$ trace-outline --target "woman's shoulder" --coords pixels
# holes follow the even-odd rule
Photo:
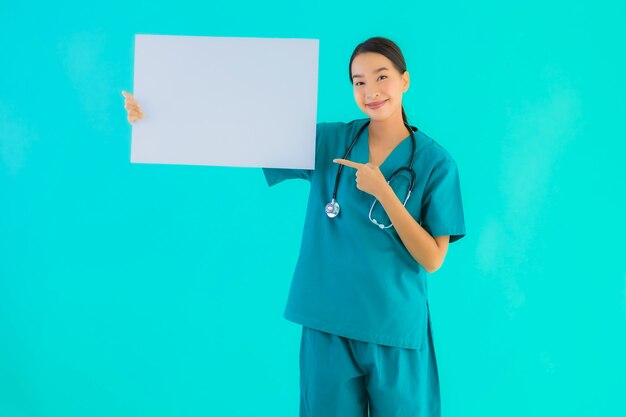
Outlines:
[[[418,127],[415,136],[416,142],[415,157],[418,158],[422,157],[434,164],[439,164],[443,163],[450,164],[456,164],[452,154],[438,141]],[[333,121],[317,122],[317,128],[320,136],[335,143],[350,141],[358,131],[370,118],[361,118],[345,122],[343,121]],[[412,126],[415,125],[408,123]],[[343,138],[343,141],[339,140]],[[345,145],[345,143],[340,144]]]
[[[333,121],[317,122],[317,136],[319,140],[329,143],[329,146],[345,146],[351,141],[358,131],[368,119],[358,119],[347,122],[341,121]]]
[[[354,128],[362,126],[369,118],[364,118],[362,119],[357,119],[350,121],[346,122],[342,121],[326,121],[317,123],[317,127],[321,129],[326,129],[327,131],[331,131],[342,132],[349,131]]]
[[[455,164],[455,161],[451,153],[439,142],[429,135],[424,132],[420,129],[416,134],[416,141],[421,144],[416,152],[432,162],[447,163]]]

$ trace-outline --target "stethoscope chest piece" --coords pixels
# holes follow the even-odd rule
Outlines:
[[[328,217],[333,218],[337,216],[339,214],[340,208],[339,204],[333,198],[332,201],[325,206],[325,211]]]

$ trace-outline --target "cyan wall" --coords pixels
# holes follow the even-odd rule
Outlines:
[[[133,34],[320,38],[319,121],[346,121],[363,117],[353,100],[347,65],[354,46],[371,36],[386,36],[397,42],[405,54],[412,82],[404,104],[409,120],[452,152],[460,170],[468,237],[451,245],[444,266],[430,277],[429,294],[445,417],[606,417],[626,415],[626,196],[626,112],[625,5],[624,1],[424,2],[336,2],[191,2],[187,1],[23,2],[0,0],[0,398],[0,417],[296,416],[298,408],[298,356],[300,327],[281,318],[299,246],[309,184],[296,179],[268,189],[260,169],[130,164],[130,132],[120,90],[133,91]]]

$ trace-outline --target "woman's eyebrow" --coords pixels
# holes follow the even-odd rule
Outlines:
[[[381,67],[373,71],[373,73],[375,73],[379,72],[383,70],[389,70],[385,67]],[[360,74],[356,74],[352,76],[353,80],[355,78],[363,77],[364,76]]]

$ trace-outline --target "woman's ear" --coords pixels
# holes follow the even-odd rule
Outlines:
[[[410,76],[408,70],[404,72],[402,76],[403,82],[404,82],[403,93],[407,91],[410,85]]]

